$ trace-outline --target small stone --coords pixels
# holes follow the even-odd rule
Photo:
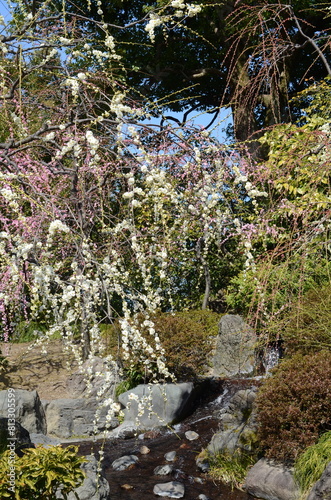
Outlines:
[[[199,469],[203,472],[208,472],[210,466],[207,460],[206,459],[198,458],[196,460],[196,464]]]
[[[131,485],[127,484],[123,484],[122,486],[121,484],[121,488],[127,490],[131,490],[135,488]]]
[[[149,454],[150,453],[150,449],[146,446],[144,445],[140,447],[140,453],[143,455]]]
[[[164,455],[164,457],[167,461],[171,461],[170,462],[175,460],[176,456],[176,451],[172,451],[167,453]]]
[[[187,443],[183,443],[180,445],[180,449],[189,449],[192,447]]]
[[[194,431],[187,431],[185,432],[185,436],[188,440],[192,441],[195,440],[199,438],[199,434]]]
[[[120,471],[124,470],[137,463],[138,461],[138,457],[134,455],[126,455],[128,456],[123,456],[115,460],[112,464],[113,469],[119,471]]]
[[[156,484],[153,489],[153,493],[156,495],[164,497],[173,498],[180,498],[184,497],[185,491],[184,485],[182,483],[175,481],[171,481],[171,482],[160,484]]]
[[[207,496],[203,494],[201,494],[198,496],[198,500],[209,500],[211,499]]]
[[[144,439],[153,439],[159,436],[160,436],[161,432],[156,430],[152,430],[145,432],[143,436],[144,436]]]
[[[173,470],[173,465],[167,464],[159,466],[157,466],[154,470],[154,475],[166,475],[170,474]]]

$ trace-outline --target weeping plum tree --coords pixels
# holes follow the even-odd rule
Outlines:
[[[257,163],[244,145],[224,146],[206,132],[193,126],[148,125],[145,120],[157,104],[136,98],[139,92],[129,85],[127,61],[116,38],[122,32],[119,25],[109,24],[103,17],[102,3],[98,3],[99,19],[88,18],[89,1],[84,12],[73,12],[64,1],[60,10],[54,2],[34,2],[34,10],[22,2],[15,3],[12,21],[4,27],[1,43],[0,83],[1,87],[0,154],[0,273],[0,311],[5,339],[22,319],[43,322],[47,332],[38,336],[41,342],[57,332],[72,349],[80,362],[101,349],[100,324],[118,317],[121,325],[121,346],[126,358],[138,357],[149,377],[168,377],[163,349],[151,318],[156,309],[172,311],[191,303],[204,293],[204,306],[208,303],[209,288],[218,285],[223,262],[239,262],[243,269],[235,300],[258,294],[260,307],[264,299],[256,258],[269,255],[285,242],[295,256],[293,241],[304,242],[323,213],[315,212],[316,218],[293,217],[289,205],[282,201],[290,194],[301,201],[295,179],[302,174],[308,200],[315,183],[309,175],[312,162],[326,166],[322,159],[329,150],[329,134],[318,125],[280,125],[261,138],[269,150],[269,159]],[[130,22],[143,27],[153,39],[154,28],[183,22],[200,11],[196,5],[184,4],[176,9],[150,11],[144,19],[132,18]],[[316,138],[322,142],[312,154],[310,150]],[[91,36],[91,23],[101,36]],[[310,98],[308,93],[303,101],[306,108]],[[247,293],[247,283],[255,289]],[[291,162],[294,150],[298,159]],[[297,230],[298,238],[289,238]]]
[[[245,172],[248,161],[234,149],[228,150],[205,132],[193,127],[148,126],[143,122],[148,113],[132,96],[110,24],[94,21],[97,32],[103,31],[102,40],[93,38],[77,20],[87,22],[86,17],[56,7],[49,1],[33,3],[34,9],[22,2],[15,3],[12,20],[4,28],[1,43],[0,83],[1,87],[0,198],[1,209],[0,255],[0,310],[5,340],[21,320],[34,320],[45,325],[46,333],[39,332],[38,342],[45,341],[56,332],[71,347],[80,362],[101,349],[99,323],[110,322],[118,315],[121,325],[121,346],[128,360],[134,353],[144,365],[149,376],[169,377],[160,341],[150,315],[160,308],[173,309],[180,306],[180,293],[206,281],[206,264],[225,251],[228,241],[233,237],[242,251],[242,258],[249,266],[252,258],[246,244],[246,235],[242,228],[256,210],[253,203],[267,194],[254,188]]]

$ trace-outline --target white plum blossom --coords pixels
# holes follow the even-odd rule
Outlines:
[[[53,131],[49,133],[44,137],[45,142],[46,141],[50,141],[54,140],[55,136],[55,132]]]
[[[68,78],[64,81],[64,85],[70,88],[72,92],[73,97],[77,97],[78,95],[79,90],[80,82],[77,78],[71,77],[69,78]]]
[[[59,37],[58,39],[61,45],[66,46],[72,44],[72,40],[69,39],[65,37]]]
[[[49,235],[51,236],[57,231],[67,233],[70,231],[69,227],[66,225],[60,220],[56,219],[50,223],[48,231]]]
[[[70,139],[61,149],[61,150],[56,152],[56,158],[62,158],[66,154],[74,149],[77,145],[77,141],[74,139]]]
[[[201,12],[202,8],[200,5],[187,5],[187,14],[189,17],[193,17],[197,14]]]
[[[10,201],[16,198],[17,198],[17,196],[12,190],[10,187],[7,187],[0,190],[0,194],[8,201]]]
[[[185,7],[185,2],[182,0],[172,0],[170,6],[171,4],[171,7],[179,9],[184,9]]]
[[[108,47],[111,51],[112,53],[115,49],[115,41],[114,37],[108,34],[105,39],[105,43],[106,47]]]
[[[148,34],[152,43],[153,42],[155,41],[155,29],[165,23],[170,18],[166,17],[160,17],[156,14],[154,13],[150,13],[150,18],[146,26],[145,25],[145,30]]]
[[[99,140],[94,136],[92,131],[90,130],[88,130],[85,136],[88,143],[91,149],[90,152],[93,157],[96,153],[97,148],[98,150],[99,144]]]
[[[133,191],[129,191],[129,192],[122,193],[124,194],[122,195],[124,199],[130,199],[134,198],[134,193]]]
[[[77,74],[77,78],[81,81],[86,81],[87,77],[86,73],[81,72]]]

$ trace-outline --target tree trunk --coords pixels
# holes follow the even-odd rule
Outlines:
[[[200,238],[197,243],[196,249],[197,253],[197,255],[202,264],[204,272],[205,282],[205,288],[203,300],[202,305],[202,310],[203,310],[207,309],[209,301],[210,294],[211,288],[211,278],[208,264],[202,253],[201,245],[203,242],[203,238]]]

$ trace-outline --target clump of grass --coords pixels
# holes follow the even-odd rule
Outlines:
[[[301,454],[297,458],[294,465],[294,476],[301,489],[302,494],[301,498],[305,498],[307,494],[313,485],[321,476],[326,467],[331,460],[331,430],[322,435],[316,444],[310,446]]]
[[[224,452],[218,453],[217,455],[209,457],[210,469],[209,474],[212,479],[220,481],[228,485],[233,489],[235,488],[241,490],[247,474],[248,469],[256,463],[256,457],[252,455],[239,451],[235,452],[237,453],[232,454]]]

